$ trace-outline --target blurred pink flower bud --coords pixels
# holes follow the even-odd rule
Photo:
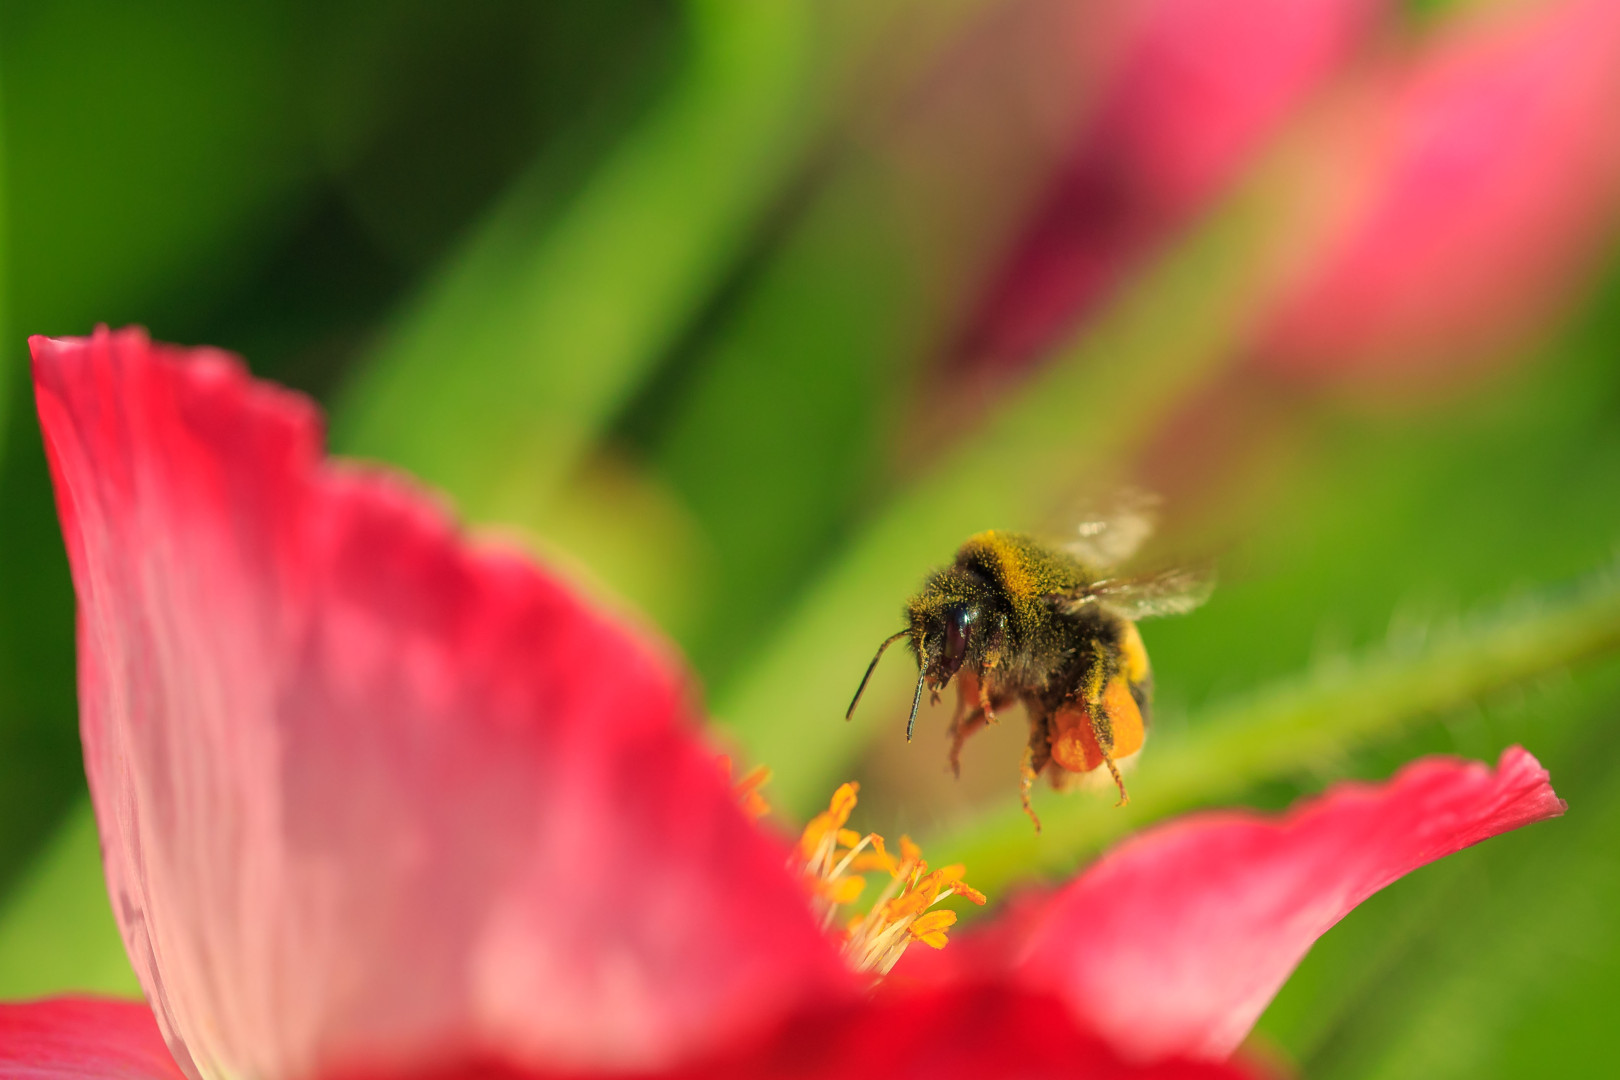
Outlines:
[[[1018,368],[1060,337],[1138,260],[1168,238],[1237,175],[1268,138],[1365,41],[1388,5],[1384,0],[1117,0],[1098,9],[1085,50],[1104,65],[1094,108],[1088,112],[1071,150],[986,288],[954,355],[958,363],[971,368]]]
[[[1320,217],[1305,230],[1278,309],[1261,339],[1260,356],[1267,368],[1295,372],[1428,372],[1453,368],[1499,351],[1568,296],[1579,272],[1597,251],[1620,194],[1620,5],[1611,0],[1560,0],[1502,10],[1453,28],[1402,69],[1375,71],[1343,122],[1324,132],[1317,175],[1324,177]]]

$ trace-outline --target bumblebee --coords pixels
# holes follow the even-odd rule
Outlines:
[[[1207,574],[1178,569],[1141,577],[1107,577],[1108,566],[1131,551],[1147,531],[1140,527],[1095,523],[1082,527],[1082,541],[1068,546],[1048,545],[1027,535],[993,530],[972,536],[960,547],[952,564],[934,572],[904,607],[905,628],[881,643],[845,717],[849,719],[887,646],[906,638],[920,668],[905,736],[909,742],[925,686],[937,696],[954,678],[959,702],[950,726],[950,767],[958,775],[961,748],[968,737],[1016,701],[1025,707],[1030,730],[1020,767],[1022,805],[1039,831],[1040,823],[1030,804],[1030,791],[1043,772],[1060,791],[1072,778],[1106,766],[1119,792],[1119,806],[1129,801],[1118,763],[1141,749],[1150,715],[1152,673],[1135,619],[1190,611],[1207,597],[1211,583]]]

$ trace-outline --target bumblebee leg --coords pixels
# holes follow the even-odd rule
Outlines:
[[[1031,804],[1030,793],[1037,779],[1050,761],[1050,745],[1049,716],[1036,700],[1026,698],[1025,702],[1030,726],[1030,735],[1023,752],[1020,764],[1020,793],[1023,810],[1033,823],[1037,833],[1041,832],[1041,823]]]
[[[982,710],[976,709],[964,717],[959,713],[954,720],[950,731],[952,742],[948,759],[953,776],[960,779],[960,752],[966,740],[984,721]]]
[[[1113,756],[1115,742],[1113,724],[1103,696],[1099,691],[1088,703],[1088,712],[1092,732],[1098,748],[1119,792],[1119,799],[1115,808],[1128,805],[1129,799],[1122,776]]]
[[[1031,803],[1030,794],[1039,772],[1033,766],[1034,751],[1027,745],[1023,751],[1020,766],[1020,795],[1023,810],[1032,822],[1037,834],[1041,832],[1041,822]]]
[[[1115,808],[1125,807],[1129,802],[1129,798],[1120,770],[1112,757],[1105,754],[1104,761],[1108,768],[1119,792],[1119,798]]]
[[[983,715],[987,723],[998,723],[998,718],[995,713],[994,708],[987,687],[987,679],[980,679],[978,683],[978,709]]]
[[[957,701],[948,731],[952,743],[947,760],[954,777],[960,779],[960,765],[959,760],[961,747],[981,722],[981,711],[976,708],[970,709],[970,703],[981,693],[977,679],[969,672],[964,672],[956,679]]]
[[[1082,684],[1093,736],[1097,747],[1118,789],[1119,797],[1116,808],[1128,805],[1129,799],[1122,776],[1113,756],[1115,745],[1114,722],[1106,701],[1105,688],[1117,664],[1117,658],[1110,664],[1100,654],[1092,664]]]
[[[960,677],[957,681],[957,700],[948,730],[953,737],[958,730],[964,717],[968,713],[970,696],[964,681]]]

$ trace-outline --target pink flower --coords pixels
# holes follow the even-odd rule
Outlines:
[[[960,360],[974,366],[1018,368],[1061,336],[1134,265],[1171,237],[1229,184],[1283,122],[1364,43],[1390,4],[1385,0],[1124,0],[1100,8],[1087,27],[1101,42],[1104,69],[1098,98],[1071,150],[990,283],[961,344]]]
[[[433,502],[381,471],[323,462],[315,410],[302,398],[255,382],[226,354],[151,345],[140,331],[99,332],[89,340],[33,339],[36,391],[79,601],[82,732],[114,910],[150,1005],[69,999],[0,1007],[0,1074],[25,1077],[260,1078],[601,1074],[631,1070],[665,1075],[1235,1077],[1244,1071],[1227,1059],[1310,942],[1361,899],[1412,868],[1489,836],[1563,811],[1542,770],[1525,751],[1510,750],[1496,769],[1448,760],[1420,762],[1383,787],[1344,787],[1278,821],[1236,812],[1183,819],[1130,841],[1065,888],[1015,905],[1009,916],[938,955],[948,970],[911,954],[875,994],[820,923],[784,840],[753,823],[702,740],[686,677],[649,634],[602,614],[520,555],[465,542]]]
[[[1504,337],[1517,336],[1568,296],[1577,273],[1599,250],[1620,200],[1620,6],[1609,0],[1556,0],[1499,12],[1457,26],[1405,68],[1377,72],[1349,120],[1327,134],[1317,167],[1333,178],[1334,204],[1299,260],[1299,269],[1262,339],[1262,359],[1272,369],[1318,373],[1397,370],[1453,365],[1500,351]]]

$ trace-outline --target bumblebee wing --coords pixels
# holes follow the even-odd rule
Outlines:
[[[1132,620],[1190,612],[1205,602],[1213,591],[1214,575],[1211,569],[1175,568],[1147,576],[1101,580],[1075,590],[1054,595],[1056,609],[1065,614],[1073,614],[1092,604],[1102,605]]]
[[[1157,526],[1157,512],[1161,501],[1157,496],[1139,489],[1127,489],[1115,494],[1110,501],[1099,507],[1077,526],[1078,537],[1061,546],[1084,565],[1099,570],[1106,570],[1120,565],[1129,560],[1152,534]]]

